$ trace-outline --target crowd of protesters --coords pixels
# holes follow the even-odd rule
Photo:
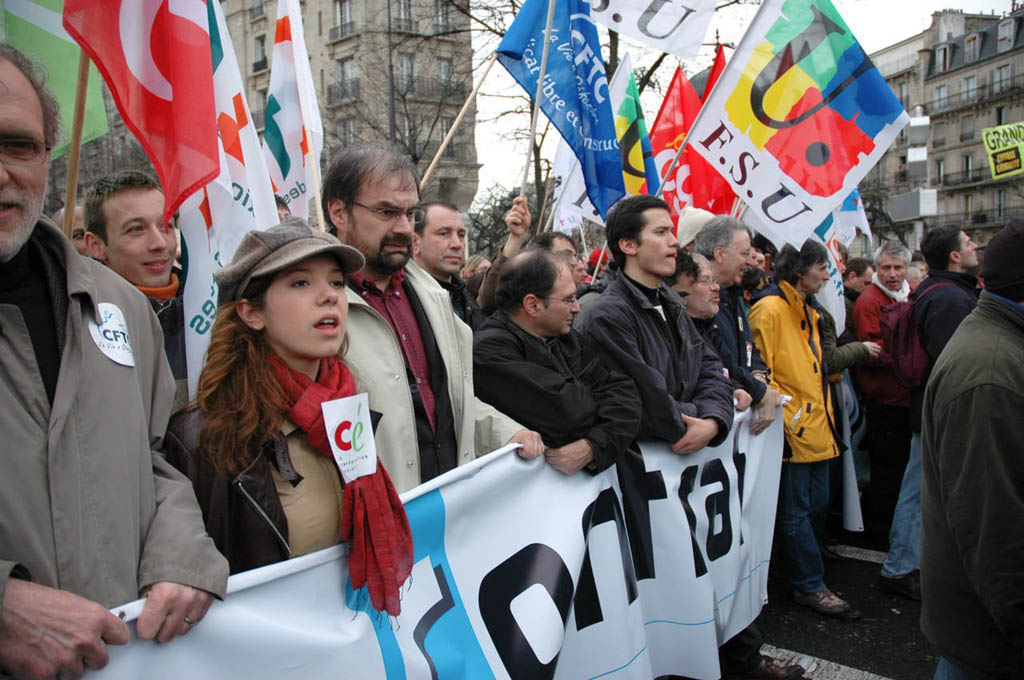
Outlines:
[[[653,438],[682,456],[727,439],[736,412],[752,411],[745,425],[756,435],[781,417],[784,434],[776,538],[794,600],[821,615],[855,620],[858,610],[826,585],[827,511],[840,492],[834,468],[844,447],[867,461],[862,501],[867,531],[889,545],[878,583],[894,595],[923,600],[922,629],[942,656],[936,678],[1007,678],[1024,676],[1023,466],[1019,461],[1019,407],[1024,391],[1024,224],[1015,220],[993,238],[981,273],[976,245],[957,227],[929,228],[921,241],[922,263],[899,241],[884,241],[871,257],[842,261],[847,310],[844,332],[816,297],[829,278],[829,252],[817,239],[776,249],[735,218],[689,209],[674,223],[666,202],[646,195],[622,199],[607,214],[607,244],[584,261],[568,235],[546,232],[529,239],[532,218],[525,199],[516,199],[505,218],[509,235],[498,251],[465,260],[466,225],[454,205],[422,202],[416,166],[387,144],[356,144],[337,153],[324,172],[322,207],[328,231],[313,230],[279,203],[280,224],[245,236],[231,262],[217,272],[219,310],[193,402],[185,389],[183,285],[175,228],[163,223],[164,194],[146,173],[125,170],[98,181],[76,211],[70,240],[41,211],[57,128],[57,106],[32,63],[10,47],[0,46],[0,357],[6,467],[0,498],[0,670],[17,677],[70,677],[107,663],[107,645],[127,642],[129,629],[106,609],[146,596],[137,635],[166,642],[201,622],[213,599],[225,597],[226,576],[349,541],[353,586],[368,584],[374,607],[394,614],[412,565],[412,537],[398,494],[508,443],[566,475],[597,473]],[[380,460],[375,472],[351,480],[338,473],[320,404],[362,392],[368,395]],[[756,621],[719,649],[726,678],[797,678],[805,669],[763,656]],[[932,377],[909,385],[886,338],[887,320],[904,300]],[[868,422],[862,447],[844,437],[844,381],[850,372]]]

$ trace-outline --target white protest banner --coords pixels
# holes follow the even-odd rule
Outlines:
[[[814,230],[814,237],[827,248],[829,255],[827,264],[828,268],[829,278],[815,295],[815,300],[831,314],[835,322],[837,336],[845,331],[846,323],[846,311],[843,278],[840,270],[841,262],[841,255],[839,249],[840,242],[834,218],[830,216]]]
[[[665,0],[650,0],[646,3],[633,0],[596,0],[591,6],[591,14],[594,20],[619,33],[647,44],[660,51],[667,52],[685,60],[695,60],[715,10],[715,0],[687,0],[683,2],[669,2]]]
[[[765,0],[691,128],[688,144],[729,181],[738,197],[749,206],[747,224],[764,233],[784,233],[785,240],[799,245],[856,187],[910,119],[898,99],[861,47],[829,0]]]
[[[135,641],[124,648],[111,648],[111,664],[98,676],[107,680],[209,677],[481,680],[485,678],[575,679],[608,675],[646,680],[669,674],[718,679],[718,645],[750,624],[765,601],[782,447],[781,418],[759,437],[748,433],[749,412],[738,415],[733,434],[721,445],[684,456],[674,455],[664,443],[644,443],[643,454],[627,450],[616,466],[598,474],[561,475],[542,460],[523,461],[507,447],[403,494],[415,544],[414,570],[402,593],[402,613],[394,620],[369,608],[367,591],[352,592],[342,546],[234,576],[225,602],[215,602],[206,618],[186,637],[165,645]],[[139,612],[138,601],[123,608]]]
[[[214,278],[215,271],[229,262],[245,233],[254,229],[266,229],[279,222],[268,170],[245,96],[245,90],[220,3],[207,3],[209,22],[219,146],[220,172],[216,179],[182,203],[178,222],[182,237],[183,259],[186,269],[186,283],[183,297],[188,384],[190,397],[194,398],[217,307],[217,288]]]

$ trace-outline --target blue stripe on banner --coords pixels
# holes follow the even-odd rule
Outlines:
[[[487,680],[495,677],[480,646],[454,579],[445,548],[446,507],[440,491],[436,490],[411,500],[405,507],[414,541],[414,563],[428,559],[443,598],[430,607],[415,627],[414,637],[427,663],[434,671],[434,677],[445,680]],[[405,661],[389,617],[371,608],[366,586],[356,593],[349,582],[346,586],[346,602],[351,609],[366,612],[372,623],[382,654],[387,680],[406,680]]]
[[[619,667],[592,677],[588,680],[596,680],[599,678],[605,677],[622,670],[626,668],[636,661],[647,649],[646,644],[629,662]]]
[[[739,584],[750,579],[754,573],[765,565],[769,564],[770,560],[764,560],[753,567],[747,575],[740,578],[737,584]],[[726,600],[732,598],[738,591],[738,589],[718,599],[717,603],[720,604]],[[717,604],[715,609],[717,610]]]

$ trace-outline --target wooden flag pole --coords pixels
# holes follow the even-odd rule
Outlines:
[[[80,54],[72,130],[72,137],[69,149],[65,196],[65,208],[62,228],[66,236],[71,239],[75,211],[74,206],[76,198],[78,176],[84,121],[84,113],[88,83],[89,67],[89,59],[85,52],[80,49]]]
[[[534,108],[532,117],[528,148],[519,195],[521,197],[525,195],[532,157],[533,148],[539,116],[541,98],[543,94],[544,78],[550,50],[550,41],[556,0],[548,0],[548,8],[544,38],[544,44],[540,69],[534,102]]]
[[[495,53],[487,62],[480,76],[474,86],[462,108],[441,143],[438,149],[426,170],[421,180],[421,188],[426,185],[447,148],[454,136],[456,131],[481,87],[491,68],[497,60],[497,53]]]

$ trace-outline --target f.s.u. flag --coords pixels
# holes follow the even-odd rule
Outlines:
[[[219,164],[206,1],[176,2],[164,0],[64,0],[63,26],[95,63],[108,86],[123,120],[144,148],[158,175],[165,197],[164,222],[169,221],[183,200],[217,176]]]
[[[627,53],[620,63],[615,76],[622,74],[622,78],[612,78],[623,82],[623,90],[621,94],[616,92],[614,82],[612,88],[612,101],[617,104],[615,111],[615,126],[620,148],[620,155],[622,160],[625,189],[630,195],[656,194],[659,186],[659,175],[655,164],[650,140],[630,57]]]
[[[829,0],[765,0],[693,127],[688,145],[721,171],[749,208],[747,214],[754,227],[788,232],[788,241],[802,242],[855,187],[886,150],[909,119],[900,102],[870,60]]]
[[[263,148],[276,193],[284,199],[293,215],[308,219],[309,204],[315,181],[312,167],[319,164],[323,145],[323,130],[304,38],[301,11],[298,0],[279,0],[264,131]]]
[[[606,75],[596,27],[590,16],[590,4],[584,0],[549,0],[556,3],[548,58],[540,104],[541,109],[573,149],[581,164],[589,198],[602,217],[615,202],[625,195],[621,160]],[[498,60],[532,98],[536,93],[542,57],[548,0],[526,0],[498,47]]]

